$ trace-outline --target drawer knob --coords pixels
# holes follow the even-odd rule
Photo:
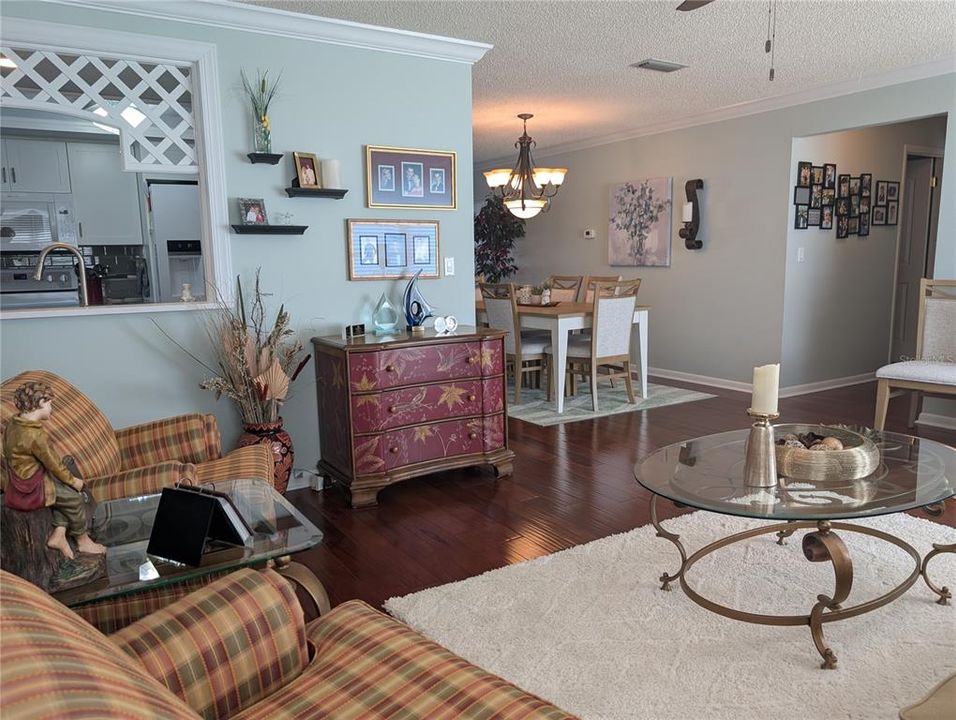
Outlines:
[[[385,367],[385,371],[390,373],[395,371],[395,367],[390,364]]]
[[[396,413],[398,411],[396,407],[395,406],[391,406],[388,408],[388,412],[392,414]]]
[[[478,438],[477,437],[477,433],[475,432],[470,432],[469,434],[469,438],[472,439]]]
[[[392,454],[396,454],[399,452],[399,448],[397,447],[391,447],[390,446],[389,451]]]
[[[475,401],[476,400],[476,396],[473,394],[472,394],[468,396],[468,400],[471,402]]]

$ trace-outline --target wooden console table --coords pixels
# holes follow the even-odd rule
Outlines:
[[[321,451],[319,471],[343,483],[353,507],[374,506],[380,489],[397,482],[442,470],[490,463],[499,477],[511,475],[514,454],[508,447],[503,331],[460,328],[454,335],[438,335],[430,328],[423,337],[404,332],[386,336],[369,335],[357,338],[313,337]]]

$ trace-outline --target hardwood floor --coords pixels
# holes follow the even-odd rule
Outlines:
[[[545,428],[514,420],[508,421],[512,447],[517,455],[513,477],[497,481],[489,469],[464,469],[404,482],[380,492],[378,508],[349,510],[341,490],[333,487],[319,493],[301,489],[288,495],[326,534],[321,545],[295,557],[310,567],[328,588],[333,605],[355,597],[379,607],[387,598],[458,580],[647,524],[649,494],[636,483],[631,472],[635,462],[659,447],[696,436],[746,427],[750,395],[665,380],[664,384],[691,388],[718,395],[711,399]],[[872,425],[876,393],[875,382],[781,400],[781,417],[787,422],[842,422]],[[907,399],[891,400],[886,429],[905,432]],[[956,446],[956,431],[916,427],[915,434]],[[956,501],[950,501],[940,521],[956,527]]]

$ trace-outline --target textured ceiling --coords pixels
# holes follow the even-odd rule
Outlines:
[[[347,20],[491,43],[495,46],[474,68],[474,149],[476,162],[510,156],[520,129],[519,112],[535,113],[528,132],[538,141],[539,152],[551,146],[599,138],[742,103],[787,94],[953,56],[956,52],[956,3],[952,0],[779,0],[777,4],[775,82],[768,82],[769,58],[764,52],[768,20],[767,1],[720,0],[690,13],[674,11],[680,0],[546,2],[542,1],[430,0],[251,0],[253,4]],[[650,57],[684,63],[688,68],[666,75],[626,67]]]

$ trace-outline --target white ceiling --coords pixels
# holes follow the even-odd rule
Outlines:
[[[474,150],[476,162],[513,156],[513,144],[520,131],[519,111],[535,113],[528,132],[537,140],[539,155],[546,148],[598,139],[657,124],[678,121],[717,109],[875,75],[956,55],[956,2],[949,0],[777,0],[775,82],[768,82],[769,58],[764,52],[768,20],[768,1],[720,0],[693,12],[676,12],[680,0],[579,1],[417,0],[251,0],[255,4],[321,16],[491,43],[495,46],[474,68]],[[629,64],[651,57],[678,62],[690,67],[667,75],[628,68]]]

